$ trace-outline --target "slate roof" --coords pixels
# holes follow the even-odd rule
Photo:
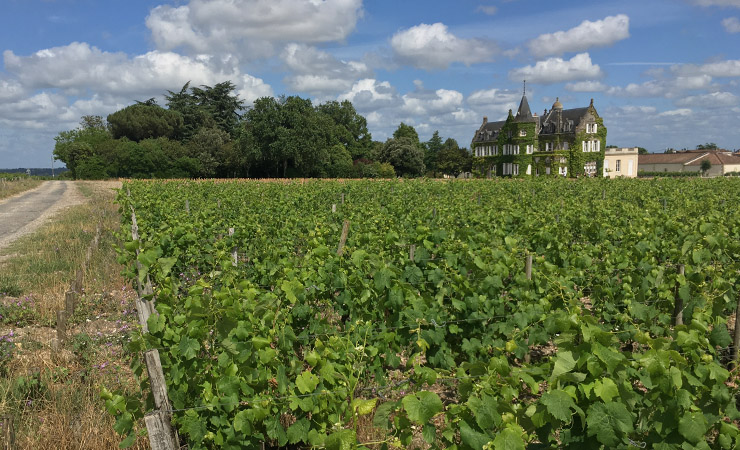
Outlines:
[[[562,121],[563,129],[557,130],[557,124],[558,110],[554,109],[548,112],[547,116],[543,119],[541,134],[546,135],[556,133],[561,133],[565,132],[570,133],[575,133],[575,128],[580,122],[581,118],[585,115],[589,108],[587,106],[582,108],[576,108],[560,110],[560,114]]]
[[[535,122],[536,118],[532,114],[525,94],[523,96],[516,114],[515,120],[519,122]]]
[[[500,121],[496,122],[488,122],[482,125],[482,126],[476,133],[472,143],[486,142],[495,139],[498,134],[506,121]]]

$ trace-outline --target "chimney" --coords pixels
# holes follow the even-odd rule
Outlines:
[[[483,118],[483,124],[486,124],[488,122],[488,118],[489,117],[485,116]]]

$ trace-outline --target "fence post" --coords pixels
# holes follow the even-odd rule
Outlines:
[[[60,344],[66,341],[66,336],[67,320],[66,311],[62,310],[57,311],[57,339],[59,340]]]
[[[236,267],[238,263],[238,250],[236,246],[234,246],[232,250],[232,266]],[[229,228],[228,233],[229,236],[233,236],[235,231],[235,229],[233,228]]]
[[[75,307],[75,302],[76,298],[75,297],[75,293],[72,291],[67,291],[65,294],[65,311],[69,314],[70,318],[74,313]]]
[[[0,418],[2,426],[2,438],[3,436],[2,449],[5,450],[15,450],[14,416],[4,416]]]
[[[681,287],[677,286],[677,290],[675,296],[674,304],[673,321],[674,326],[677,325],[683,325],[683,312],[684,306],[683,301],[680,296],[678,291]],[[685,275],[685,265],[681,264],[678,267],[678,275]]]
[[[167,389],[158,351],[156,349],[145,352],[144,356],[151,388],[155,401],[156,410],[146,415],[145,419],[150,445],[153,450],[179,450],[179,444],[177,435],[171,424],[171,408],[167,396]],[[138,273],[143,269],[137,260],[137,273],[138,293],[136,301],[137,314],[143,333],[148,333],[147,321],[151,314],[156,313],[153,299],[147,300],[143,297],[152,295],[153,290],[147,274],[146,283],[143,287]],[[138,228],[135,213],[132,206],[132,237],[134,241],[139,241]],[[186,208],[189,213],[189,204],[186,199]],[[138,248],[135,254],[139,254]]]
[[[738,353],[740,345],[740,321],[738,318],[740,314],[740,294],[738,294],[738,298],[736,310],[736,314],[734,334],[733,343],[732,358],[732,362],[737,368],[738,364]]]
[[[338,248],[337,253],[338,256],[342,256],[344,247],[348,236],[349,228],[350,224],[349,220],[345,220],[343,224],[343,227]]]
[[[82,292],[83,274],[83,273],[82,269],[78,269],[76,272],[74,287],[73,291],[74,291],[78,294]]]

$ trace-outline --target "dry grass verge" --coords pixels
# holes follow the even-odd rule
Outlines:
[[[0,253],[0,417],[13,417],[16,447],[20,449],[54,448],[59,449],[98,449],[117,448],[121,438],[113,429],[114,420],[107,412],[99,395],[101,386],[138,392],[139,388],[132,376],[124,346],[135,323],[134,295],[121,275],[122,268],[116,262],[114,233],[119,227],[117,207],[113,202],[115,183],[86,182],[76,184],[86,201],[63,212],[36,232],[21,239]],[[55,323],[56,311],[64,308],[64,296],[79,269],[82,269],[82,288],[76,311],[69,321],[66,340],[58,350],[52,350],[52,341],[56,336]],[[87,252],[100,226],[99,246],[92,252],[89,263],[85,264]],[[149,448],[145,438],[140,438],[133,448]]]
[[[11,180],[4,178],[0,178],[0,200],[7,198],[37,187],[42,183],[42,181],[33,179],[23,178],[16,180]]]

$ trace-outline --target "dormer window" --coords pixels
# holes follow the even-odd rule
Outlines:
[[[586,124],[586,132],[590,134],[595,134],[597,131],[597,124],[595,123],[588,123],[590,124]]]
[[[522,137],[526,137],[527,133],[526,130],[520,130],[519,132],[519,136]]]

